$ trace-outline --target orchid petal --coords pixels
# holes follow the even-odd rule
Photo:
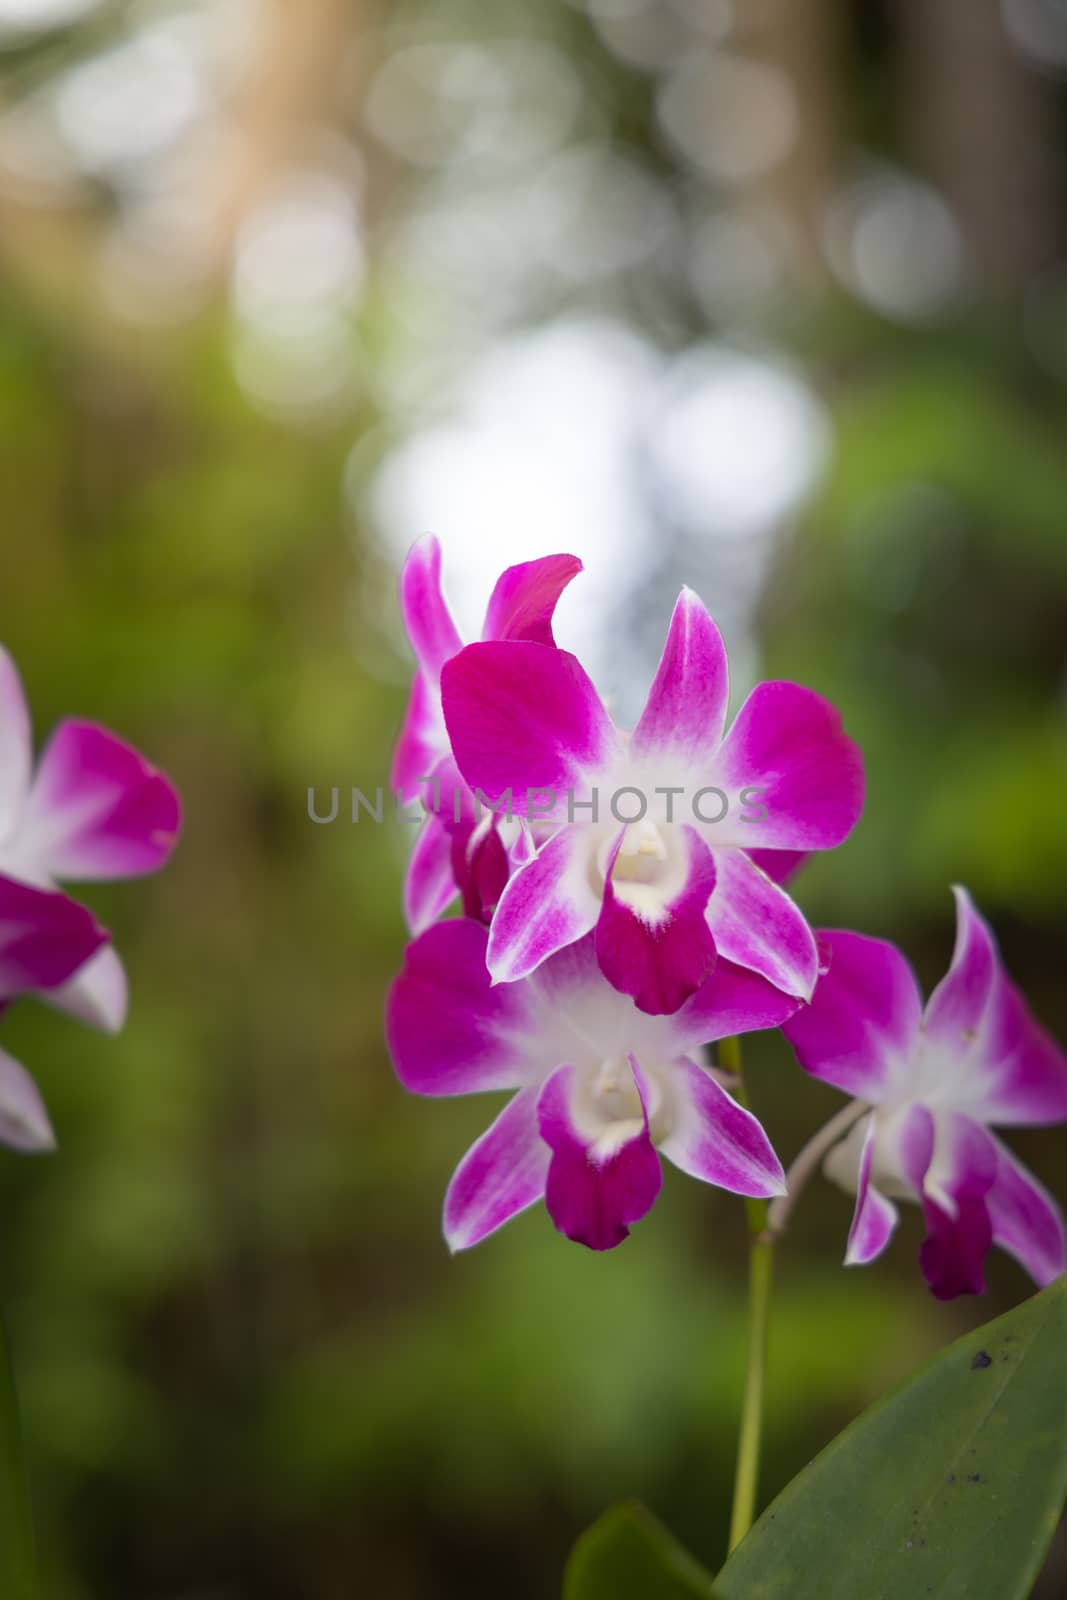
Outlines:
[[[417,837],[408,863],[403,890],[403,904],[406,921],[412,932],[417,935],[436,922],[457,895],[457,884],[453,875],[452,844],[448,831],[437,816],[428,815]]]
[[[576,1069],[563,1064],[546,1081],[538,1101],[538,1119],[542,1137],[552,1153],[545,1189],[546,1206],[559,1232],[597,1252],[615,1247],[629,1235],[629,1225],[643,1217],[653,1205],[662,1183],[662,1169],[648,1132],[647,1113],[632,1135],[622,1143],[613,1140],[605,1149],[582,1135],[575,1124],[570,1107]]]
[[[813,998],[782,1026],[804,1070],[846,1092],[875,1104],[884,1099],[897,1069],[906,1065],[917,1045],[921,1020],[921,999],[914,974],[902,954],[889,942],[845,931],[820,932],[820,943],[829,953],[829,967],[816,986]]]
[[[721,634],[698,596],[690,589],[683,589],[675,606],[660,663],[631,743],[635,757],[674,758],[681,770],[697,770],[715,758],[722,740],[729,694],[728,662]]]
[[[445,718],[457,764],[467,783],[494,803],[511,791],[515,814],[525,815],[534,790],[556,798],[551,811],[546,799],[543,815],[563,816],[568,795],[586,799],[594,777],[608,766],[618,749],[618,737],[587,674],[572,654],[538,644],[483,642],[468,646],[444,666],[441,682]]]
[[[747,852],[759,868],[774,882],[783,886],[790,881],[799,872],[809,859],[811,852],[800,850],[752,849]]]
[[[705,1182],[744,1196],[767,1198],[786,1193],[783,1169],[758,1119],[730,1097],[708,1070],[691,1061],[680,1060],[672,1067],[673,1119],[669,1135],[659,1142],[661,1153],[681,1170]]]
[[[461,890],[465,916],[489,924],[509,879],[511,869],[508,855],[492,817],[487,815],[479,825],[454,832],[451,843],[452,873]]]
[[[488,949],[488,963],[494,982],[512,982],[533,972],[549,956],[588,933],[596,924],[602,901],[590,883],[589,855],[596,836],[586,827],[565,828],[548,841],[528,864],[516,871],[503,891],[493,918]]]
[[[441,547],[435,536],[425,536],[413,546],[402,569],[400,581],[400,602],[404,623],[419,666],[431,686],[436,687],[444,663],[462,648],[462,641],[444,601],[441,586]]]
[[[406,948],[404,968],[391,986],[386,1011],[387,1038],[398,1078],[412,1092],[437,1096],[519,1087],[530,1079],[523,1042],[527,1016],[527,997],[521,986],[492,986],[485,961],[487,932],[480,924],[459,918],[434,925]]]
[[[632,996],[639,1009],[654,1016],[675,1012],[702,984],[715,960],[715,945],[707,923],[706,906],[715,883],[715,869],[711,851],[693,828],[680,829],[687,857],[684,882],[672,899],[659,907],[652,898],[652,886],[628,884],[616,890],[612,875],[626,831],[620,835],[609,860],[601,912],[596,927],[596,952],[602,972],[615,989]],[[642,892],[636,902],[622,896],[626,890]]]
[[[81,1022],[109,1034],[117,1034],[125,1023],[128,1007],[128,984],[123,964],[111,944],[105,944],[63,984],[51,989],[40,991],[39,997],[53,1007]]]
[[[414,678],[403,723],[394,752],[390,778],[392,788],[407,805],[420,796],[425,781],[449,752],[449,744],[436,688],[431,688],[421,671]]]
[[[742,850],[730,849],[713,850],[717,884],[708,903],[707,918],[719,957],[758,973],[786,993],[807,998],[812,994],[818,974],[818,955],[815,938],[800,910],[782,888],[771,882]]]
[[[755,973],[725,961],[720,957],[698,990],[670,1019],[671,1030],[677,1043],[677,1054],[684,1054],[699,1046],[738,1034],[779,1027],[803,1004],[797,997],[788,995]]]
[[[997,1158],[996,1176],[986,1198],[995,1243],[1016,1257],[1038,1285],[1043,1286],[1060,1276],[1067,1268],[1063,1214],[1058,1204],[1043,1186],[998,1139],[991,1136]]]
[[[532,642],[551,647],[555,645],[552,629],[553,614],[563,590],[583,569],[581,561],[573,555],[557,554],[507,568],[497,581],[488,605],[482,637],[486,640]]]
[[[954,951],[949,970],[930,996],[924,1019],[925,1032],[931,1041],[943,1042],[954,1050],[973,1042],[986,1021],[999,975],[999,956],[995,940],[989,925],[977,910],[966,890],[956,885],[957,932]]]
[[[887,1246],[899,1220],[897,1207],[873,1185],[871,1177],[877,1127],[876,1116],[870,1115],[867,1120],[860,1159],[855,1208],[848,1238],[845,1265],[864,1265],[874,1260]]]
[[[9,653],[0,645],[0,840],[7,838],[18,825],[30,786],[33,754],[30,715],[18,669]]]
[[[765,682],[756,686],[745,700],[722,745],[716,764],[716,782],[745,800],[744,790],[759,791],[750,808],[760,803],[767,813],[761,821],[726,820],[716,825],[715,844],[804,851],[841,845],[861,816],[864,794],[863,762],[858,746],[845,734],[839,713],[830,703],[812,691],[788,682]]]
[[[90,912],[62,893],[37,889],[13,879],[0,876],[0,1001],[29,991],[54,989],[67,981],[109,938],[105,930],[98,925]]]
[[[43,752],[31,789],[18,849],[27,862],[44,870],[51,878],[72,880],[117,879],[151,873],[165,864],[175,844],[180,825],[180,802],[168,778],[125,742],[97,724],[69,720],[60,724]]]
[[[976,1294],[984,1292],[983,1265],[994,1235],[986,1197],[995,1180],[998,1167],[996,1147],[991,1135],[968,1116],[941,1110],[934,1115],[935,1135],[933,1154],[923,1182],[922,1203],[928,1235],[920,1250],[920,1267],[934,1297],[945,1300],[967,1293]]]
[[[543,1197],[551,1153],[539,1135],[537,1115],[538,1088],[531,1086],[516,1094],[489,1128],[464,1156],[451,1181],[445,1198],[443,1227],[446,1241],[452,1252],[470,1248]]]
[[[51,1123],[38,1088],[23,1066],[5,1051],[0,1050],[0,1142],[22,1152],[40,1152],[54,1149],[56,1142]]]
[[[964,888],[954,889],[957,907],[957,937],[950,969],[932,994],[926,1009],[924,1027],[929,1045],[957,1067],[969,1107],[983,1122],[1012,1125],[1058,1122],[1067,1117],[1067,1057],[1033,1017],[1024,1000],[1002,969],[994,935]]]

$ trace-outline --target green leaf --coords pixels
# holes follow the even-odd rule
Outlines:
[[[1067,1277],[950,1347],[904,1386],[855,1421],[794,1480],[764,1513],[716,1579],[717,1600],[912,1600],[929,1594],[940,1600],[1015,1600],[1030,1593],[1067,1496]]]
[[[563,1600],[717,1600],[711,1577],[646,1508],[633,1501],[613,1508],[603,1514],[579,1539],[569,1559],[564,1578]]]

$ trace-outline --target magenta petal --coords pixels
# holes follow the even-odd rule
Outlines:
[[[757,789],[767,817],[757,822],[738,821],[727,834],[727,823],[716,828],[716,842],[739,844],[747,848],[767,848],[804,851],[831,848],[843,842],[861,816],[864,794],[863,764],[859,748],[845,733],[837,710],[816,693],[789,682],[767,682],[757,685],[742,706],[720,749],[716,779],[728,792],[740,794],[747,788]]]
[[[414,678],[405,717],[394,752],[390,778],[391,788],[407,804],[422,796],[426,780],[450,750],[436,687],[431,689],[421,670]]]
[[[1043,1286],[1061,1275],[1067,1268],[1063,1214],[1058,1204],[1048,1192],[999,1140],[992,1138],[997,1156],[996,1178],[986,1197],[995,1243],[1016,1257],[1038,1285]]]
[[[752,849],[748,853],[757,866],[774,882],[783,886],[792,880],[810,858],[811,852],[799,850]]]
[[[32,738],[29,712],[19,673],[10,654],[0,645],[0,837],[8,837],[18,824],[30,785],[32,765]]]
[[[701,1045],[737,1034],[778,1027],[796,1012],[801,1003],[795,996],[788,995],[755,973],[736,966],[719,958],[698,990],[670,1020],[679,1055],[684,1054]]]
[[[511,869],[508,855],[496,826],[487,818],[479,825],[457,829],[453,834],[451,844],[452,872],[462,894],[464,915],[489,925],[509,878]]]
[[[622,835],[609,860],[602,907],[595,933],[596,955],[605,977],[618,991],[630,995],[639,1009],[653,1016],[675,1012],[701,985],[715,961],[715,945],[707,925],[706,906],[715,883],[715,870],[711,852],[693,828],[680,829],[688,856],[686,881],[679,893],[652,916],[618,898],[612,880]]]
[[[784,1171],[759,1121],[731,1097],[707,1070],[691,1061],[680,1060],[671,1067],[671,1085],[674,1103],[673,1124],[669,1135],[659,1144],[662,1154],[683,1171],[703,1181],[741,1195],[764,1198],[785,1194]]]
[[[457,894],[457,885],[453,875],[452,844],[449,834],[439,817],[430,815],[425,820],[417,838],[408,863],[403,892],[404,913],[409,927],[414,934],[419,934],[435,922],[445,911]]]
[[[404,1086],[416,1093],[439,1096],[518,1087],[529,1079],[523,1040],[528,1027],[527,996],[522,985],[492,987],[486,965],[486,929],[469,920],[451,920],[433,926],[406,948],[404,968],[391,986],[386,1009],[386,1034],[396,1072]]]
[[[728,659],[720,633],[698,596],[690,589],[683,589],[675,606],[660,663],[631,744],[636,757],[676,757],[686,769],[709,763],[715,758],[722,738],[729,694]]]
[[[169,780],[133,748],[102,727],[87,722],[61,722],[42,755],[31,791],[21,849],[52,878],[73,880],[125,878],[155,871],[166,862],[176,842],[181,819],[179,798]]]
[[[573,1121],[570,1104],[576,1069],[564,1064],[546,1081],[537,1104],[541,1136],[552,1152],[545,1190],[546,1206],[559,1232],[597,1252],[613,1248],[629,1235],[629,1225],[643,1217],[653,1205],[662,1183],[661,1164],[649,1137],[647,1121],[622,1144],[613,1142],[603,1151],[580,1134]]]
[[[57,987],[41,991],[39,997],[53,1007],[83,1023],[110,1034],[117,1034],[125,1023],[128,1006],[128,984],[123,964],[111,944],[105,944],[65,982]]]
[[[462,649],[462,642],[443,597],[441,586],[441,548],[435,536],[425,536],[413,546],[402,569],[400,581],[400,597],[403,620],[421,671],[432,687],[437,685],[443,663]]]
[[[871,1183],[871,1172],[876,1131],[876,1119],[872,1114],[868,1119],[861,1155],[855,1208],[847,1244],[845,1265],[866,1265],[880,1255],[889,1242],[899,1219],[896,1206]]]
[[[987,1131],[969,1118],[957,1113],[939,1111],[936,1116],[933,1157],[925,1177],[921,1201],[928,1234],[920,1250],[920,1268],[934,1296],[945,1301],[961,1294],[978,1294],[985,1291],[983,1266],[994,1236],[986,1197],[995,1180],[998,1164],[995,1143]]]
[[[39,890],[12,879],[0,876],[0,999],[7,999],[29,991],[54,989],[67,981],[108,939],[107,933],[96,922],[90,912],[62,893]]]
[[[488,605],[482,636],[485,640],[532,642],[551,647],[555,645],[552,623],[555,608],[564,589],[583,569],[581,561],[573,555],[557,554],[509,567],[497,581]]]
[[[917,1045],[922,1014],[921,999],[913,972],[902,954],[889,942],[845,931],[820,932],[820,943],[829,953],[829,968],[819,981],[810,1004],[801,1007],[783,1026],[783,1033],[791,1043],[804,1070],[850,1094],[876,1104],[884,1098],[894,1067],[906,1064]]]
[[[569,792],[578,800],[588,799],[597,774],[605,769],[617,750],[618,737],[590,680],[573,654],[539,644],[484,642],[468,646],[446,665],[441,677],[444,714],[457,764],[467,783],[495,802],[511,789],[515,814],[524,815],[529,790],[551,791],[557,802],[555,815],[564,816]],[[599,801],[605,807],[611,795],[603,795]]]
[[[456,1251],[472,1247],[543,1196],[551,1154],[539,1135],[537,1115],[538,1088],[531,1086],[515,1095],[483,1136],[472,1146],[458,1166],[449,1186],[444,1203],[444,1234],[450,1250]]]
[[[552,954],[582,937],[595,926],[602,902],[589,882],[589,854],[596,841],[592,830],[576,827],[563,829],[548,841],[531,861],[514,873],[501,896],[491,926],[487,960],[494,982],[512,982],[533,972]]]
[[[742,850],[726,848],[713,850],[717,883],[708,903],[707,918],[719,957],[757,973],[788,994],[807,998],[813,991],[818,974],[818,952],[813,934],[804,916],[785,891],[768,879]]]
[[[948,972],[930,995],[923,1024],[929,1038],[954,1050],[973,1044],[987,1019],[1000,971],[999,955],[993,934],[966,891],[958,886],[954,889],[957,912],[957,933],[952,961]]]
[[[951,967],[928,1002],[924,1024],[931,1046],[959,1064],[975,1108],[986,1123],[1021,1125],[1057,1122],[1067,1118],[1067,1058],[1052,1037],[1035,1021],[1024,999],[1003,970],[993,934],[964,888],[956,887],[957,935]]]
[[[55,1149],[55,1136],[39,1090],[26,1070],[6,1052],[0,1050],[0,1142],[22,1152],[37,1152]]]

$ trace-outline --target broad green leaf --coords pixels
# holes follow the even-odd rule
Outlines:
[[[604,1513],[579,1539],[568,1562],[564,1579],[563,1600],[717,1600],[711,1577],[646,1508],[635,1502],[621,1504]]]
[[[905,1385],[854,1422],[795,1479],[763,1514],[716,1579],[717,1600],[912,1600],[929,1595],[944,1600],[1017,1600],[1030,1592],[1067,1496],[1067,1277],[1019,1307],[953,1344]]]

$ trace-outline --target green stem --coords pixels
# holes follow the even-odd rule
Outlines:
[[[32,1516],[15,1379],[4,1320],[0,1314],[0,1592],[6,1600],[32,1600],[36,1590],[36,1565]]]
[[[740,1427],[728,1550],[733,1551],[751,1527],[756,1513],[761,1449],[769,1318],[773,1275],[773,1236],[767,1232],[768,1201],[749,1198],[745,1202],[750,1241],[749,1286],[749,1348]],[[733,1095],[747,1110],[748,1102],[742,1075],[740,1039],[734,1037],[721,1041],[718,1051],[719,1066],[734,1077]]]

